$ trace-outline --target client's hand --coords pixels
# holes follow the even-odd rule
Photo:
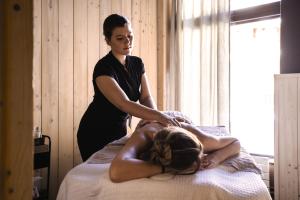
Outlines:
[[[201,170],[206,169],[210,169],[215,167],[219,165],[219,160],[217,156],[213,153],[209,154],[207,154],[202,157],[201,156],[199,169]]]

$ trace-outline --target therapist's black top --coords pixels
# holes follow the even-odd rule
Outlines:
[[[93,76],[94,98],[81,119],[77,135],[79,149],[83,160],[84,161],[90,157],[95,152],[99,150],[112,141],[120,138],[127,134],[126,125],[128,114],[120,110],[111,103],[109,101],[102,93],[97,86],[96,82],[96,78],[100,76],[110,76],[115,80],[131,101],[137,101],[140,97],[140,93],[141,77],[145,71],[143,62],[140,58],[133,56],[126,56],[125,66],[120,63],[113,55],[111,51],[104,57],[98,61],[94,69]]]

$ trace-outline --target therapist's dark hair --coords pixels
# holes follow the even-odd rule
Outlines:
[[[128,19],[126,17],[116,14],[112,14],[106,18],[103,24],[103,33],[106,39],[109,40],[111,39],[112,34],[113,30],[117,27],[123,27],[127,22],[128,24],[130,23]]]

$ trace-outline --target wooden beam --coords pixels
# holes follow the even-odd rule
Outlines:
[[[300,40],[299,36],[300,32],[300,20],[299,16],[300,10],[300,1],[285,0],[281,2],[281,21],[280,44],[281,49],[280,72],[281,74],[294,73],[300,73]]]
[[[3,93],[4,87],[3,78],[3,71],[4,67],[3,58],[4,48],[3,41],[4,43],[3,35],[3,31],[0,31],[0,174],[0,199],[4,199],[4,174],[4,163],[3,156],[4,158],[3,151],[3,147],[4,141],[3,143],[4,138],[3,129]],[[4,24],[3,20],[4,16],[4,8],[2,2],[0,5],[0,30],[4,30]]]
[[[4,172],[4,192],[3,199],[9,200],[22,199],[32,199],[32,174],[33,168],[32,155],[33,149],[32,140],[33,118],[32,108],[33,104],[32,73],[33,59],[33,5],[32,1],[21,0],[17,1],[9,0],[4,0],[4,30],[4,48],[5,50],[3,59],[4,61],[4,73],[3,113],[4,115],[3,126]]]

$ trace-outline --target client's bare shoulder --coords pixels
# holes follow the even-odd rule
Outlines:
[[[155,134],[156,133],[164,128],[166,126],[164,126],[158,122],[154,121],[145,121],[147,122],[143,123],[140,122],[137,126],[134,132],[134,134],[144,134],[150,138],[153,139],[153,137]]]

